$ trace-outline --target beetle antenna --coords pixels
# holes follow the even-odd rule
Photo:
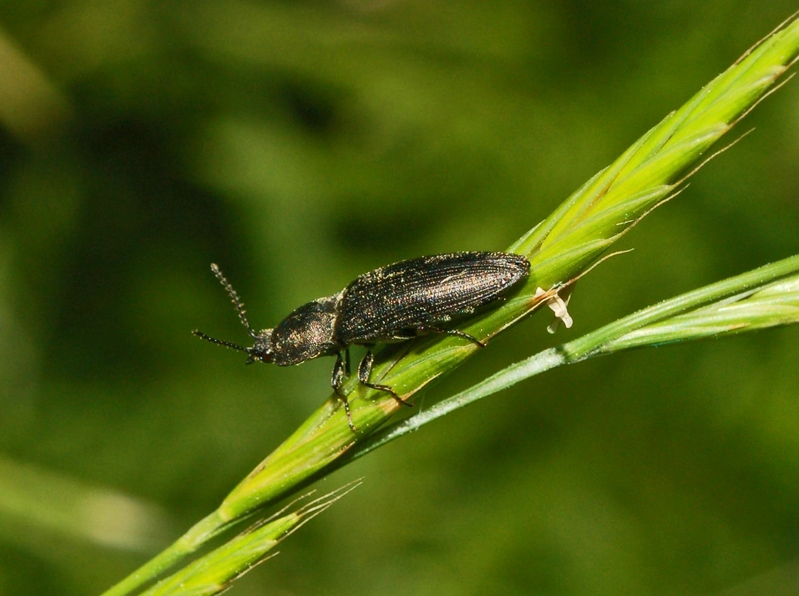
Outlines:
[[[209,336],[198,330],[193,330],[192,334],[201,338],[214,344],[219,345],[239,351],[249,353],[247,349],[237,344],[230,342],[213,338]]]
[[[248,321],[242,300],[232,286],[224,276],[219,267],[215,263],[211,263],[211,270],[228,293],[235,307],[241,322],[248,332],[250,336],[256,339],[258,337]],[[237,349],[243,349],[234,344],[214,339],[203,335],[198,332],[194,334],[209,340],[209,341]]]

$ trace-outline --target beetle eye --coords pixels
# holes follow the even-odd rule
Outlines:
[[[251,364],[254,362],[258,361],[266,363],[273,363],[273,355],[271,352],[267,352],[259,350],[254,347],[247,350],[249,357],[246,364]]]
[[[272,343],[272,329],[265,329],[256,335],[254,345],[246,350],[249,355],[248,364],[256,361],[260,361],[265,363],[269,363],[273,362],[274,358]]]

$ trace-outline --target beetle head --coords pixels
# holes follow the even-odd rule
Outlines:
[[[274,359],[272,340],[272,329],[265,329],[254,335],[255,342],[251,348],[246,348],[242,351],[248,352],[249,356],[247,363],[248,364],[258,361],[266,363],[272,363]]]
[[[257,333],[252,328],[247,318],[243,303],[238,295],[224,276],[216,264],[211,264],[212,271],[230,296],[238,314],[240,320],[250,336],[255,340],[252,347],[246,348],[237,344],[211,337],[198,330],[194,330],[193,334],[212,343],[247,353],[248,357],[247,364],[259,361],[266,363],[273,363],[274,357],[272,339],[272,329],[265,329]]]

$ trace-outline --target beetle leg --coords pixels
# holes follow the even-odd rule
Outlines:
[[[374,360],[374,356],[370,350],[368,350],[358,366],[358,377],[360,382],[364,385],[370,388],[384,391],[390,393],[395,400],[406,406],[413,407],[413,404],[404,399],[390,387],[386,385],[371,383],[369,380]]]
[[[343,404],[349,425],[353,432],[357,432],[353,422],[349,403],[346,395],[342,394],[340,390],[342,383],[348,374],[349,364],[349,353],[347,349],[343,360],[341,352],[338,353],[336,361],[334,365],[331,380],[331,385],[336,395]]]
[[[480,347],[486,347],[486,343],[467,333],[457,329],[445,329],[427,325],[416,328],[420,331],[436,332],[436,333],[452,335],[464,338],[474,343]]]

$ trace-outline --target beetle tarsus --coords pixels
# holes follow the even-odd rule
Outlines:
[[[333,370],[331,380],[331,385],[337,397],[343,404],[350,428],[355,434],[357,431],[353,421],[350,406],[347,397],[341,391],[341,386],[344,380],[348,376],[349,366],[349,350],[345,350],[343,359],[341,351],[337,354],[337,358]]]
[[[338,393],[335,393],[339,399],[343,404],[348,423],[349,426],[353,433],[357,433],[358,432],[354,424],[349,403],[346,397]]]
[[[487,343],[463,331],[456,329],[446,329],[428,325],[427,325],[416,328],[420,331],[425,332],[433,332],[443,334],[451,335],[469,340],[479,347],[486,347]]]
[[[374,360],[374,355],[369,349],[359,365],[358,372],[358,378],[361,384],[373,389],[388,392],[397,401],[403,405],[413,407],[414,404],[402,398],[394,389],[389,386],[380,384],[373,383],[369,381]]]

